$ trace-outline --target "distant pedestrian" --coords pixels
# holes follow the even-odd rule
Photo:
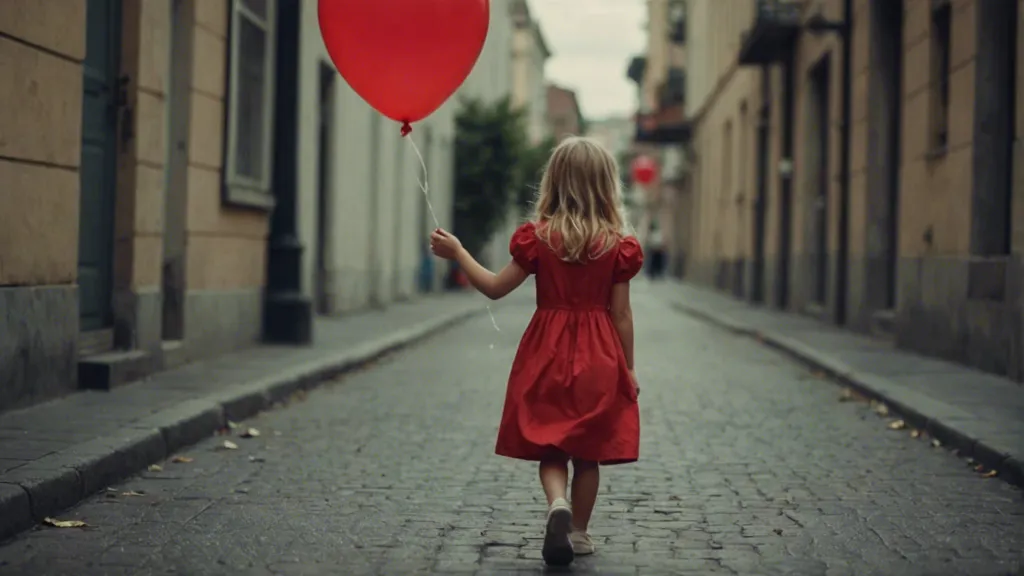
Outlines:
[[[532,274],[536,274],[537,309],[521,341],[510,374],[496,448],[498,455],[540,463],[539,471],[548,506],[542,557],[550,565],[569,565],[576,555],[592,554],[596,548],[587,530],[599,488],[599,466],[636,462],[639,450],[639,387],[634,367],[633,319],[630,303],[629,282],[642,268],[644,255],[637,239],[625,235],[617,163],[607,151],[588,138],[567,138],[554,151],[542,179],[535,218],[517,229],[510,242],[511,262],[496,275],[483,267],[462,246],[458,238],[440,229],[431,235],[432,252],[441,258],[457,261],[472,285],[491,299],[500,299],[516,289]],[[571,504],[567,500],[569,460],[573,465]]]
[[[658,218],[653,218],[651,224],[651,228],[650,233],[647,238],[648,242],[645,252],[649,255],[650,259],[647,266],[647,272],[650,280],[658,280],[663,276],[665,265],[665,246],[662,232]]]

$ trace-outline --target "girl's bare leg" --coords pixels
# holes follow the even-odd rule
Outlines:
[[[563,460],[552,460],[550,461],[541,461],[539,468],[539,477],[547,498],[547,502],[549,506],[558,498],[566,498],[568,483],[568,470],[567,461]]]
[[[573,460],[573,472],[571,498],[573,513],[573,522],[576,529],[586,533],[598,493],[600,477],[598,463],[580,460]]]
[[[542,461],[539,467],[539,475],[547,498],[548,506],[542,556],[548,565],[565,566],[572,562],[575,554],[570,537],[572,530],[572,511],[566,497],[568,478],[567,459]]]

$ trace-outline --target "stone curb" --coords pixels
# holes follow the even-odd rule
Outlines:
[[[761,331],[721,314],[716,314],[697,307],[673,301],[672,307],[682,313],[740,335],[751,337],[815,369],[823,371],[835,380],[855,390],[868,398],[883,402],[913,427],[924,430],[945,445],[958,450],[961,455],[973,458],[987,468],[997,470],[1000,478],[1011,484],[1024,487],[1024,467],[1019,455],[1010,454],[963,428],[963,424],[977,419],[956,407],[895,385],[884,377],[858,372],[841,360],[785,336],[768,331]]]
[[[228,420],[244,420],[301,390],[312,389],[331,378],[359,367],[482,313],[486,308],[480,305],[423,322],[338,354],[329,354],[303,366],[282,371],[257,381],[240,384],[218,391],[208,397],[186,401],[134,423],[117,434],[89,441],[52,454],[0,475],[0,541],[8,538],[61,511],[71,507],[93,494],[132,475],[182,449],[206,438],[225,426]]]

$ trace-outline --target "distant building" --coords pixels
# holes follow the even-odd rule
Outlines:
[[[633,191],[639,199],[637,209],[640,213],[637,236],[646,241],[649,230],[659,230],[657,242],[667,253],[669,272],[678,277],[684,273],[692,251],[689,233],[694,210],[686,148],[689,142],[689,124],[685,109],[687,58],[687,3],[683,0],[648,0],[647,43],[644,54],[633,58],[628,66],[626,75],[637,84],[639,104],[635,121],[634,153],[647,155],[657,159],[659,170],[657,179],[648,186],[634,186]]]
[[[587,136],[595,140],[611,152],[617,158],[631,150],[635,127],[632,117],[609,117],[604,119],[589,121],[587,128]]]
[[[1024,76],[1018,66],[1023,28],[1019,2],[983,0],[880,0],[754,1],[690,0],[688,117],[695,119],[693,146],[695,206],[691,279],[747,299],[895,341],[898,346],[1024,381],[1020,273],[1024,242],[1024,179],[1020,178]]]
[[[511,4],[511,14],[513,27],[512,46],[512,54],[511,103],[514,108],[525,108],[527,133],[530,143],[535,144],[543,141],[548,135],[545,67],[551,53],[538,23],[532,16],[526,0],[513,0]]]
[[[558,142],[567,137],[582,135],[585,125],[575,92],[569,89],[550,84],[547,87],[547,120],[550,132]]]

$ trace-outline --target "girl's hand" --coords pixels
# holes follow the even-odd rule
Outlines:
[[[640,388],[637,375],[635,369],[631,369],[629,373],[630,373],[630,378],[635,392],[638,397],[641,389]]]
[[[432,253],[436,256],[448,260],[455,260],[462,248],[462,245],[458,238],[443,229],[438,228],[430,235],[430,245]]]

